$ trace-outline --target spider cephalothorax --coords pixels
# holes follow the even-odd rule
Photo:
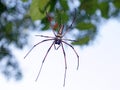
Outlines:
[[[75,15],[72,22],[70,26],[67,27],[65,32],[63,34],[64,26],[65,25],[60,25],[60,27],[56,35],[55,31],[52,29],[52,30],[54,34],[54,37],[50,36],[39,35],[35,35],[38,36],[47,38],[49,39],[46,39],[37,43],[38,44],[35,44],[25,56],[24,58],[28,57],[27,56],[32,50],[34,48],[38,45],[42,43],[47,41],[51,41],[52,39],[53,42],[50,47],[49,47],[47,52],[43,60],[38,74],[36,80],[36,82],[39,76],[44,62],[49,52],[53,45],[54,45],[54,46],[57,51],[59,47],[62,47],[64,57],[65,63],[65,68],[64,81],[63,86],[65,86],[66,73],[67,69],[66,54],[64,49],[63,44],[65,44],[72,48],[77,57],[78,61],[77,70],[79,66],[79,56],[72,45],[66,42],[67,41],[74,41],[76,40],[67,39],[63,39],[63,38],[65,35],[69,30],[72,26],[72,25],[74,22],[76,18],[76,8],[75,10]],[[47,13],[48,20],[51,22],[52,19],[50,19],[50,15],[49,17]],[[55,45],[56,43],[58,46],[57,48]],[[53,27],[52,25],[51,27]]]
[[[54,35],[56,36],[55,39],[55,44],[56,44],[60,45],[62,42],[62,32],[63,34],[64,25],[61,25],[61,26],[57,34],[58,35]]]

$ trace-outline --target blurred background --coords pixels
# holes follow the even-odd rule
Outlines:
[[[46,90],[50,89],[57,90],[62,89],[71,90],[75,89],[80,90],[107,90],[105,89],[114,90],[120,90],[120,58],[120,47],[119,49],[120,44],[119,40],[120,36],[120,1],[118,0],[0,0],[0,88],[6,90],[13,89],[36,89],[34,90],[42,89]],[[64,38],[70,39],[74,39],[78,42],[71,42],[71,43],[79,55],[80,62],[80,66],[78,70],[76,70],[77,62],[77,58],[72,49],[68,46],[64,45],[65,50],[66,54],[68,68],[67,71],[66,81],[66,85],[63,89],[64,69],[64,58],[63,53],[61,48],[58,50],[54,50],[54,46],[50,51],[43,66],[41,74],[37,82],[34,81],[37,75],[42,61],[46,53],[52,42],[52,41],[41,44],[34,49],[32,51],[24,60],[24,57],[29,50],[30,50],[32,46],[46,38],[41,37],[37,37],[34,35],[43,35],[54,36],[54,35],[51,29],[55,29],[56,32],[59,28],[59,24],[64,24],[67,28],[71,23],[75,16],[76,19],[69,31]],[[51,21],[47,19],[46,12],[50,15],[50,17],[54,22],[58,24],[58,27],[51,27],[50,25]],[[64,31],[67,29],[65,27]]]

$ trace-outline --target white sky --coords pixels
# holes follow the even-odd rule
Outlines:
[[[24,50],[14,50],[16,57],[18,57],[21,66],[23,70],[23,76],[24,74],[23,80],[19,81],[21,82],[16,82],[12,81],[8,82],[1,76],[0,77],[0,89],[3,90],[54,90],[120,90],[120,39],[120,22],[119,22],[115,20],[108,20],[110,21],[104,23],[100,28],[100,31],[96,39],[92,45],[81,48],[78,46],[74,46],[80,57],[80,66],[78,72],[76,69],[77,63],[77,59],[74,53],[70,48],[65,46],[65,50],[67,59],[68,71],[67,69],[66,85],[67,86],[63,87],[64,69],[64,61],[63,54],[61,50],[61,48],[57,51],[53,48],[48,55],[44,64],[43,67],[42,71],[37,82],[35,82],[35,79],[37,75],[43,58],[50,44],[49,42],[47,43],[42,44],[36,47],[29,55],[26,59],[23,59],[23,58],[30,48],[31,47],[36,43],[42,40],[40,37],[37,37],[33,36],[39,33],[36,33],[32,33],[30,39],[31,45],[26,47]],[[48,32],[43,32],[45,33],[40,33],[41,34],[45,35],[49,35],[52,33]]]

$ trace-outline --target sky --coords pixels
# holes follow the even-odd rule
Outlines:
[[[101,24],[99,32],[94,42],[87,46],[82,47],[78,46],[74,46],[75,49],[79,55],[80,62],[78,71],[77,69],[76,71],[77,63],[77,58],[73,51],[70,47],[66,46],[65,47],[66,56],[67,60],[67,64],[68,70],[67,68],[66,84],[64,88],[63,86],[64,72],[64,57],[61,48],[58,49],[60,50],[54,50],[54,48],[52,48],[47,57],[44,64],[40,75],[36,83],[35,81],[36,77],[39,71],[40,66],[43,58],[44,58],[45,54],[51,43],[52,42],[46,42],[38,46],[28,55],[26,59],[24,59],[25,54],[27,53],[34,44],[44,39],[44,38],[39,37],[35,37],[36,34],[49,35],[53,35],[52,33],[47,31],[38,33],[39,32],[31,33],[30,37],[31,36],[29,40],[30,44],[25,46],[24,50],[15,50],[13,47],[15,55],[18,59],[23,72],[23,78],[20,82],[16,82],[12,80],[8,82],[7,81],[6,79],[1,76],[0,77],[0,89],[3,90],[21,90],[26,89],[33,90],[49,90],[47,89],[56,90],[120,90],[120,40],[119,42],[120,34],[120,22],[114,19],[111,19]]]

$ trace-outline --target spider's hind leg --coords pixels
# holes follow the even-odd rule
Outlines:
[[[64,41],[61,41],[72,48],[77,57],[78,62],[77,67],[77,71],[79,67],[79,56],[77,52],[76,51],[73,46]]]
[[[65,66],[65,70],[64,77],[64,81],[63,86],[65,86],[66,77],[67,65],[66,56],[64,48],[62,43],[61,43],[64,56]]]
[[[44,62],[48,54],[54,43],[54,41],[49,48],[42,62],[41,66],[39,70],[39,72],[35,81],[37,81],[41,72]]]

